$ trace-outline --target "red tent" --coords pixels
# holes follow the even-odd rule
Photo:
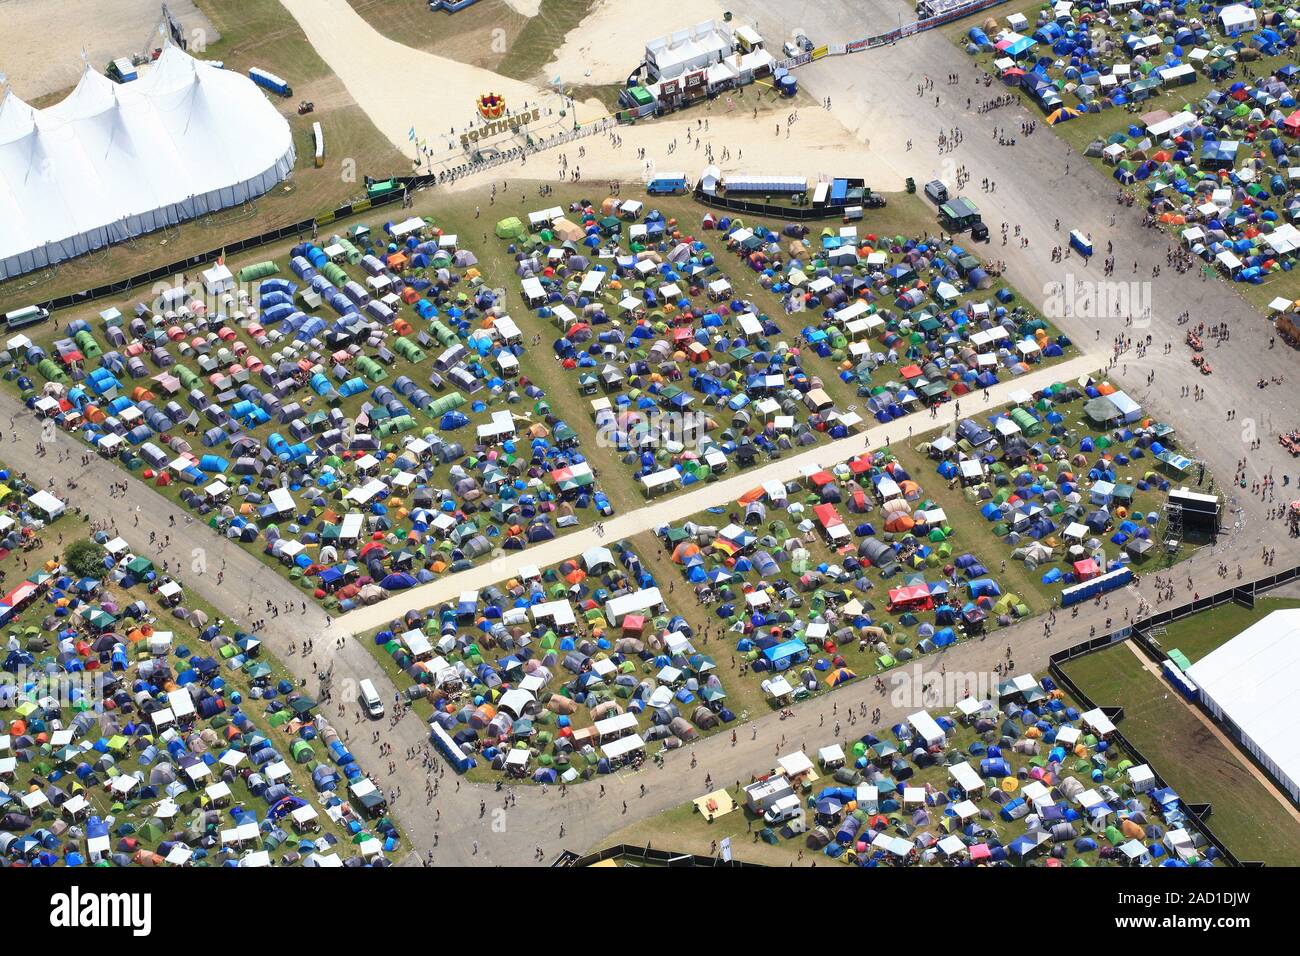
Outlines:
[[[816,517],[821,526],[828,530],[833,527],[844,523],[833,504],[825,503],[814,506],[813,510]]]
[[[891,611],[904,610],[927,610],[933,607],[933,602],[928,587],[923,584],[894,588],[889,591],[889,607]]]

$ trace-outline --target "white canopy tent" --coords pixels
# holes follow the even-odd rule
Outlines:
[[[1235,729],[1243,747],[1255,756],[1293,800],[1300,799],[1300,735],[1296,735],[1294,715],[1300,692],[1300,609],[1276,610],[1187,668],[1187,675],[1200,690],[1200,700],[1214,716]]]
[[[194,59],[175,46],[168,45],[149,71],[139,79],[123,86],[88,68],[75,88],[62,102],[36,110],[10,91],[0,103],[0,264],[1,281],[111,244],[244,202],[266,192],[291,174],[297,157],[288,123],[249,78]]]

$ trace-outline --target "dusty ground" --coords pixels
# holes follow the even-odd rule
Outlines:
[[[720,157],[723,146],[730,150],[730,161],[720,163],[723,170],[754,169],[754,157],[761,157],[764,170],[772,172],[842,173],[845,151],[856,155],[853,165],[868,168],[871,186],[887,191],[902,188],[905,146],[895,138],[864,143],[826,111],[805,104],[787,134],[785,123],[788,112],[799,108],[789,101],[779,103],[779,111],[767,109],[774,101],[771,92],[758,83],[731,99],[721,97],[704,110],[691,110],[672,118],[620,129],[621,147],[610,136],[592,136],[578,144],[533,159],[545,169],[566,152],[570,170],[588,170],[586,178],[638,180],[651,164],[661,169],[685,169],[693,179],[706,164],[700,139]],[[449,129],[472,121],[476,96],[488,89],[502,93],[510,104],[529,102],[558,106],[559,98],[530,84],[508,80],[485,70],[405,46],[383,37],[343,0],[285,0],[285,7],[294,15],[316,50],[342,80],[352,96],[396,148],[413,157],[417,149],[408,137],[412,126],[434,151],[434,162],[463,156],[459,144],[449,147]],[[427,95],[407,100],[392,95],[391,75],[418,78]],[[608,111],[593,99],[576,105],[577,119],[584,124],[604,118]],[[534,129],[534,136],[564,131],[572,117],[556,118],[545,129]],[[465,188],[482,180],[471,176],[457,184]],[[755,121],[753,110],[767,93],[766,102]],[[707,117],[711,128],[705,133],[700,125]],[[645,160],[637,157],[638,148],[646,149]]]
[[[458,131],[474,121],[476,97],[488,91],[504,95],[509,109],[522,109],[530,103],[555,112],[540,123],[542,128],[564,129],[558,112],[566,106],[564,98],[521,82],[398,43],[380,34],[343,0],[286,0],[284,6],[297,20],[318,54],[325,60],[375,124],[397,148],[413,159],[417,154],[417,145],[410,137],[410,130],[444,154],[453,128]],[[422,91],[419,97],[394,96],[393,77],[400,75]],[[592,109],[603,111],[596,103]]]
[[[633,0],[597,0],[596,5],[579,26],[567,34],[561,47],[543,69],[542,74],[548,81],[558,76],[564,83],[587,84],[621,84],[643,60],[646,41],[709,19],[721,19],[724,9],[717,0],[700,0],[686,9],[672,9],[650,24],[636,14],[641,5]]]
[[[81,54],[83,47],[93,68],[101,71],[112,58],[143,53],[147,46],[157,46],[160,39],[155,31],[160,15],[160,4],[155,0],[0,0],[0,35],[5,40],[0,55],[0,68],[7,76],[14,92],[27,101],[75,86],[84,67]],[[193,0],[169,0],[169,7],[185,29],[192,45],[215,42],[220,36],[209,21],[196,7]]]

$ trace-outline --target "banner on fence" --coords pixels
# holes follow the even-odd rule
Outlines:
[[[844,45],[844,53],[854,53],[889,45],[899,40],[929,29],[935,28],[1006,2],[1006,0],[974,0],[970,3],[930,18],[910,22],[886,33],[854,41]]]

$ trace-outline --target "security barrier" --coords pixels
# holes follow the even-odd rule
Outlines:
[[[1243,585],[1225,589],[1207,597],[1197,599],[1142,619],[1108,634],[1101,635],[1051,655],[1049,662],[1049,672],[1053,680],[1083,707],[1090,708],[1098,706],[1065,672],[1062,665],[1120,642],[1130,639],[1154,663],[1161,666],[1168,658],[1167,653],[1155,643],[1151,636],[1153,629],[1224,604],[1237,603],[1252,609],[1257,595],[1300,578],[1300,565]],[[1195,807],[1184,802],[1183,807],[1193,824],[1232,866],[1263,867],[1261,862],[1242,862],[1232,853],[1206,822],[1210,814],[1211,807]],[[1159,787],[1167,785],[1154,765],[1117,728],[1115,741],[1136,760],[1151,767]],[[1116,724],[1122,718],[1122,708],[1102,708],[1117,715],[1112,718]],[[1190,703],[1213,720],[1212,716],[1198,700]],[[1255,764],[1259,765],[1244,747],[1238,750]]]

